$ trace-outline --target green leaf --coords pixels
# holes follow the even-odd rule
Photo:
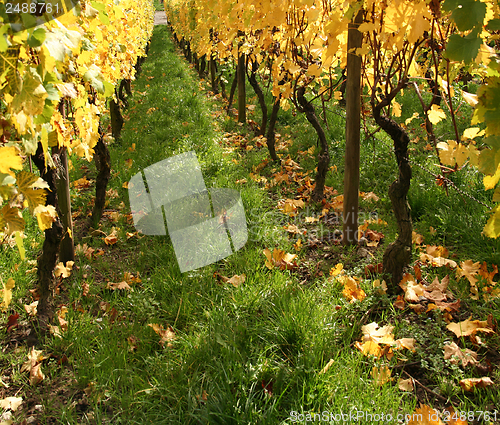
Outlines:
[[[452,61],[468,63],[473,61],[477,56],[480,47],[482,43],[482,39],[478,35],[478,31],[474,31],[465,37],[455,34],[451,35],[445,52],[445,56]]]
[[[43,28],[39,28],[34,31],[33,32],[28,39],[28,45],[33,48],[41,46],[45,40],[46,36],[45,30]]]
[[[487,26],[487,30],[492,31],[496,31],[500,30],[500,19],[493,19],[489,21]]]
[[[12,102],[12,107],[15,112],[23,110],[30,115],[37,115],[43,112],[45,101],[47,97],[47,93],[42,84],[42,80],[39,74],[37,73],[35,68],[31,68],[26,73],[23,79],[22,89],[21,89],[20,93],[15,96]]]
[[[497,170],[500,163],[500,137],[491,136],[484,139],[484,142],[489,145],[492,149],[483,149],[480,154],[479,159],[479,169],[483,174],[488,175],[494,175]]]
[[[452,18],[455,22],[459,31],[467,31],[477,27],[482,27],[483,22],[486,12],[486,5],[482,2],[478,0],[446,0],[442,8],[447,11],[452,11]]]

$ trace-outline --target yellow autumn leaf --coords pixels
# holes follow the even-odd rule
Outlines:
[[[57,216],[56,210],[54,206],[50,205],[44,206],[40,205],[35,208],[33,212],[37,219],[38,225],[42,232],[52,227],[52,223],[56,220]]]
[[[487,321],[483,321],[477,320],[471,321],[470,318],[466,320],[458,323],[453,322],[448,324],[446,328],[452,332],[458,337],[467,336],[474,334],[477,332],[494,333],[494,330],[490,328]]]
[[[16,182],[19,190],[28,204],[29,209],[32,214],[37,206],[41,205],[44,206],[46,201],[46,193],[45,189],[49,187],[47,183],[36,175],[26,171],[22,171],[16,175]]]
[[[4,229],[5,232],[9,235],[17,231],[23,231],[24,229],[25,223],[19,209],[15,207],[11,207],[9,204],[5,204],[0,211],[0,229]]]
[[[68,278],[71,274],[74,263],[74,261],[67,261],[65,266],[62,262],[58,263],[55,268],[54,273],[56,277],[62,276],[64,278]]]
[[[392,115],[396,117],[400,117],[402,112],[401,106],[397,101],[393,101],[392,104]]]
[[[461,91],[462,95],[464,99],[471,107],[475,107],[477,105],[478,101],[478,96],[475,94],[470,93],[463,91]]]
[[[331,268],[329,274],[334,277],[342,273],[343,271],[343,265],[342,263],[338,263],[335,267]]]
[[[15,282],[13,278],[9,278],[7,282],[8,283],[3,283],[2,297],[3,299],[2,303],[0,304],[0,308],[4,311],[7,309],[10,304],[12,300],[12,290],[15,286]]]
[[[485,131],[480,129],[479,127],[471,127],[464,130],[462,137],[463,140],[469,139],[473,139],[476,137],[480,137],[484,135]]]
[[[12,146],[6,147],[0,147],[0,174],[9,174],[13,175],[10,169],[22,170],[22,159],[19,155],[18,150]]]
[[[434,104],[431,108],[427,113],[429,119],[432,124],[436,124],[440,122],[441,120],[446,118],[446,114],[444,112],[439,106]]]
[[[485,388],[494,385],[494,382],[488,377],[483,377],[479,378],[470,378],[462,379],[459,383],[462,388],[466,391],[472,391],[476,388]]]

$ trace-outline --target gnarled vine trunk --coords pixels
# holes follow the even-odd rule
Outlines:
[[[262,114],[262,120],[258,135],[264,136],[266,132],[267,120],[268,111],[267,110],[267,105],[265,99],[264,93],[261,88],[258,82],[256,77],[256,73],[259,67],[259,63],[253,60],[251,72],[248,78],[250,83],[256,94],[261,108]]]
[[[410,141],[409,137],[405,130],[393,120],[381,115],[381,108],[385,106],[385,102],[380,102],[373,110],[375,121],[393,140],[395,154],[398,166],[398,178],[391,185],[389,189],[389,194],[398,227],[398,236],[396,240],[387,247],[383,257],[383,271],[391,276],[390,280],[392,284],[390,288],[390,292],[395,292],[396,288],[403,276],[403,270],[411,262],[412,242],[412,224],[407,196],[409,190],[412,173],[408,158],[408,145]]]
[[[107,186],[110,178],[111,170],[111,164],[110,153],[103,139],[104,133],[100,124],[99,125],[99,140],[95,147],[95,151],[94,158],[98,172],[96,180],[96,196],[92,213],[91,224],[94,228],[97,228],[105,206]]]
[[[280,97],[274,98],[274,102],[269,122],[267,133],[267,141],[266,141],[269,153],[273,161],[280,161],[276,153],[275,144],[275,127],[277,120],[278,114],[280,107]]]
[[[321,149],[318,158],[317,174],[315,180],[316,184],[312,194],[312,199],[317,202],[324,198],[324,187],[330,159],[328,145],[325,133],[315,113],[313,105],[305,99],[305,87],[301,87],[297,89],[297,100],[302,110],[301,112],[305,113],[307,119],[316,131]]]
[[[51,228],[44,231],[45,238],[41,255],[37,258],[37,270],[39,301],[37,308],[37,314],[40,329],[43,335],[48,330],[48,326],[54,314],[54,307],[52,297],[54,278],[53,272],[57,263],[60,245],[64,232],[64,228],[58,216],[53,223]],[[57,168],[51,168],[46,166],[44,156],[44,152],[41,143],[39,143],[35,155],[31,157],[34,163],[40,171],[41,178],[47,182],[49,186],[47,193],[46,205],[50,205],[54,206],[59,216],[60,212],[58,206],[56,179],[57,179]],[[52,157],[56,165],[60,163],[59,154],[59,150],[54,148],[52,153]]]

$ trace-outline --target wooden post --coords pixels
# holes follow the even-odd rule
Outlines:
[[[60,157],[61,165],[59,172],[59,177],[56,181],[58,201],[59,208],[62,214],[61,221],[64,228],[64,233],[61,241],[59,253],[59,260],[64,263],[75,260],[72,218],[70,193],[69,182],[68,163],[67,154],[67,150],[64,146],[61,150],[59,157]]]
[[[363,18],[363,10],[360,8],[353,22],[349,24],[348,33],[347,78],[346,97],[346,141],[345,162],[344,185],[343,224],[343,245],[357,244],[358,214],[359,176],[360,154],[360,125],[361,103],[361,57],[351,53],[353,49],[362,47],[362,35],[357,29]]]

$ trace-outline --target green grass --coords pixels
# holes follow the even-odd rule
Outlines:
[[[110,146],[113,168],[110,186],[118,195],[109,197],[108,209],[120,213],[116,222],[106,216],[99,227],[106,235],[115,227],[119,236],[118,244],[107,246],[100,235],[83,234],[77,242],[103,251],[90,259],[80,252],[72,276],[62,282],[55,304],[66,305],[68,326],[60,338],[49,338],[41,347],[46,358],[41,365],[46,378],[34,388],[29,386],[27,373],[20,371],[28,352],[26,341],[31,320],[22,307],[33,300],[27,289],[34,286],[36,275],[26,272],[34,266],[20,260],[16,250],[1,248],[0,275],[16,278],[13,303],[3,317],[18,311],[20,327],[8,333],[2,329],[3,349],[0,356],[5,395],[24,395],[24,406],[14,417],[19,422],[32,416],[41,424],[292,424],[299,414],[345,414],[352,411],[388,415],[411,413],[420,402],[442,408],[449,405],[418,385],[416,393],[401,392],[397,384],[398,375],[406,379],[405,370],[429,389],[452,401],[460,411],[495,409],[500,403],[497,387],[466,394],[457,384],[463,377],[482,376],[480,369],[463,369],[443,359],[443,343],[453,340],[442,314],[435,311],[418,315],[410,309],[398,310],[388,296],[375,293],[369,276],[360,283],[368,295],[362,302],[349,303],[343,296],[341,285],[328,279],[328,270],[340,261],[352,275],[363,276],[365,264],[381,261],[383,246],[366,259],[355,250],[324,242],[315,247],[296,250],[282,226],[289,221],[313,231],[314,227],[285,216],[276,209],[277,199],[295,197],[296,187],[279,184],[267,191],[248,174],[268,156],[265,148],[228,152],[223,140],[224,131],[239,131],[252,137],[249,130],[222,114],[217,119],[211,116],[222,108],[220,99],[204,91],[204,86],[176,50],[165,27],[156,27],[147,61],[134,85],[122,138]],[[228,187],[240,190],[247,215],[249,241],[237,254],[195,271],[181,274],[168,236],[125,237],[135,231],[130,220],[127,191],[122,184],[151,164],[189,150],[196,151],[207,187]],[[498,243],[480,236],[486,209],[450,190],[449,197],[422,171],[415,166],[410,198],[416,230],[424,235],[427,244],[447,244],[455,260],[498,261]],[[381,198],[377,203],[361,201],[363,212],[376,211],[389,225],[372,227],[385,234],[384,246],[395,239],[396,227],[387,194],[389,184],[396,176],[396,167],[387,137],[380,133],[362,143],[361,191],[373,191]],[[373,367],[382,365],[383,361],[363,356],[353,345],[362,338],[361,327],[372,322],[395,325],[394,338],[416,338],[416,351],[395,351],[389,363],[394,380],[380,387],[374,384],[371,374]],[[279,128],[280,140],[293,139],[288,153],[305,171],[314,169],[315,158],[297,154],[316,144],[316,136],[303,117],[290,111],[280,113]],[[498,301],[471,300],[466,279],[457,280],[453,271],[422,266],[427,282],[450,274],[451,288],[464,302],[456,319],[500,319]],[[343,193],[344,120],[341,109],[332,105],[327,115],[332,162],[338,169],[329,174],[327,184]],[[468,340],[456,341],[462,346],[479,351],[483,366],[491,361],[490,375],[495,383],[500,379],[498,352],[500,341],[498,335],[480,335],[486,345],[478,348]],[[276,247],[298,255],[299,270],[266,269],[263,249]],[[478,174],[463,170],[454,177],[456,185],[487,203]],[[78,212],[75,234],[91,210],[92,191],[72,189],[73,209]],[[27,220],[27,257],[34,260],[40,251],[40,236],[33,221]],[[141,277],[129,291],[107,290],[107,282],[121,282],[125,271]],[[83,175],[95,179],[95,166],[73,158],[72,182]],[[163,344],[149,323],[172,328],[175,338]],[[237,288],[218,279],[216,274],[227,276],[246,274],[246,281]],[[432,159],[419,148],[411,158],[430,168]],[[260,173],[270,179],[281,168],[270,163]],[[325,373],[320,373],[331,359],[333,363]],[[251,119],[260,121],[257,109]],[[84,283],[88,283],[89,293],[84,295]],[[405,108],[417,104],[414,98]],[[247,184],[235,183],[246,177]]]

